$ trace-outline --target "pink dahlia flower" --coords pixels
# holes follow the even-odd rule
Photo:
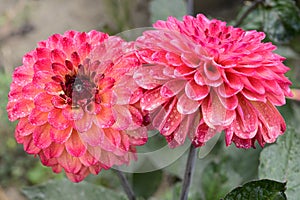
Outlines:
[[[135,146],[144,144],[147,139],[147,132],[141,128],[143,121],[143,116],[135,105],[141,93],[139,90],[132,92],[121,85],[134,85],[135,83],[126,81],[126,72],[139,65],[139,61],[132,51],[133,44],[124,41],[117,37],[110,37],[106,34],[94,30],[88,33],[72,31],[67,31],[64,35],[56,34],[44,41],[39,42],[37,48],[24,56],[23,65],[15,69],[9,93],[9,101],[7,106],[8,116],[11,121],[19,120],[16,128],[15,135],[17,142],[23,144],[25,151],[30,154],[38,155],[44,165],[50,167],[57,173],[64,169],[69,179],[74,182],[82,181],[89,173],[98,174],[102,168],[107,169],[115,165],[127,164],[134,156]]]
[[[141,100],[141,109],[154,113],[153,124],[167,140],[171,148],[183,144],[187,135],[196,147],[203,145],[218,132],[224,131],[226,136],[226,144],[230,145],[233,141],[237,147],[246,148],[254,147],[256,139],[262,147],[266,143],[273,143],[278,136],[284,133],[286,126],[283,118],[275,107],[285,104],[285,96],[291,96],[290,87],[291,83],[283,74],[289,70],[283,63],[284,58],[274,53],[276,47],[270,43],[260,42],[265,38],[265,33],[254,31],[247,31],[229,26],[224,22],[208,19],[203,15],[199,14],[196,18],[186,15],[181,22],[173,17],[169,17],[167,21],[159,21],[154,24],[155,30],[146,31],[135,43],[139,50],[138,54],[145,67],[138,68],[134,75],[134,79],[139,86],[146,90]]]

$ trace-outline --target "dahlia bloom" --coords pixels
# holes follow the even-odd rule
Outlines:
[[[153,113],[153,124],[167,140],[170,147],[175,147],[184,143],[185,139],[189,137],[193,144],[198,147],[203,145],[218,132],[225,131],[226,145],[230,145],[233,141],[240,148],[246,148],[255,147],[255,140],[262,146],[275,141],[278,136],[284,133],[286,126],[283,118],[275,107],[285,104],[285,96],[292,96],[289,87],[291,83],[283,74],[289,70],[283,63],[284,58],[274,53],[276,47],[270,43],[260,42],[265,38],[265,33],[254,31],[247,31],[229,26],[224,22],[215,19],[211,20],[200,14],[195,18],[191,16],[185,16],[182,22],[173,17],[169,17],[167,21],[157,21],[154,25],[155,30],[146,31],[136,42],[139,56],[144,67],[138,68],[133,77],[138,85],[146,91],[141,99],[140,105],[142,109]]]
[[[83,180],[89,173],[98,174],[102,168],[108,169],[115,165],[127,164],[135,155],[135,146],[144,144],[147,139],[147,133],[141,126],[143,122],[143,117],[136,104],[141,93],[139,90],[134,91],[126,89],[125,85],[133,85],[136,83],[126,81],[126,73],[140,64],[133,51],[133,43],[128,43],[117,37],[109,36],[101,32],[93,31],[87,33],[72,31],[68,31],[62,35],[56,34],[43,41],[39,42],[36,49],[26,54],[23,59],[23,65],[15,69],[8,97],[9,101],[7,106],[8,116],[11,121],[19,120],[15,132],[17,142],[23,144],[25,151],[30,154],[38,155],[45,166],[51,167],[54,172],[59,173],[63,168],[70,181],[77,182]]]

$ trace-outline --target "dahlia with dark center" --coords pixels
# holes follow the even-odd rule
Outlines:
[[[285,104],[285,97],[292,95],[289,87],[291,83],[283,74],[289,70],[283,63],[284,58],[272,52],[277,48],[270,43],[262,43],[265,33],[254,31],[247,31],[229,26],[218,20],[210,20],[200,14],[195,18],[191,16],[185,16],[182,22],[173,17],[169,17],[167,21],[159,21],[154,24],[155,30],[146,31],[136,42],[136,46],[139,50],[138,54],[145,67],[138,68],[133,77],[138,85],[146,91],[141,100],[141,108],[152,113],[153,124],[167,140],[171,148],[182,145],[188,136],[196,148],[201,146],[219,132],[224,131],[226,136],[226,144],[230,145],[233,141],[237,147],[246,148],[254,147],[257,140],[261,146],[275,141],[278,136],[284,133],[286,126],[283,118],[275,107]]]
[[[63,35],[56,34],[44,41],[38,43],[38,47],[24,56],[23,65],[15,69],[9,93],[9,101],[7,106],[8,116],[11,121],[19,120],[16,128],[15,135],[17,142],[23,144],[25,151],[30,154],[38,155],[44,165],[50,167],[57,173],[64,169],[69,179],[75,182],[82,181],[89,173],[98,174],[101,169],[108,169],[115,165],[128,164],[135,156],[135,146],[144,144],[147,140],[146,130],[142,127],[143,117],[136,104],[141,93],[133,81],[127,81],[127,73],[140,64],[134,53],[132,43],[128,43],[117,37],[112,37],[100,32],[92,31],[88,33],[72,31],[68,31]],[[121,87],[126,92],[119,92]],[[130,89],[124,86],[130,86]]]

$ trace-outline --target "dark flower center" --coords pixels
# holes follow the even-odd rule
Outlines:
[[[90,75],[92,76],[85,74],[87,73],[78,74],[77,72],[73,74],[69,74],[65,75],[64,80],[62,80],[62,77],[57,76],[53,76],[52,79],[57,82],[59,82],[61,86],[64,93],[59,95],[64,99],[65,99],[68,104],[75,108],[80,106],[84,106],[89,104],[89,103],[93,101],[98,104],[101,103],[101,102],[99,95],[98,96],[99,90],[93,79],[95,76],[94,72]]]

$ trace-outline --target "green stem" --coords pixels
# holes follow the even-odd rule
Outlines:
[[[122,186],[129,200],[136,200],[135,194],[134,193],[126,177],[123,172],[122,172],[117,169],[115,170],[114,170],[119,178]]]
[[[185,172],[183,182],[180,198],[180,200],[187,200],[188,198],[189,189],[191,184],[192,176],[194,170],[196,158],[196,154],[197,150],[195,146],[194,148],[194,145],[191,144],[191,145],[188,156]]]

